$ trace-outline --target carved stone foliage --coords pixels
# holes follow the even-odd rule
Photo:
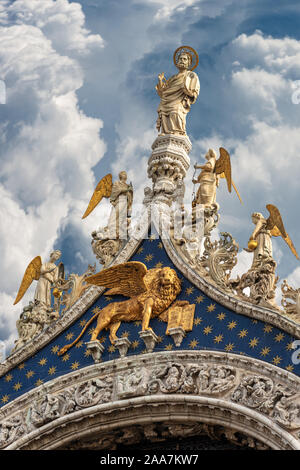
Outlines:
[[[24,346],[28,342],[38,335],[50,324],[54,321],[58,319],[59,315],[57,311],[53,311],[51,307],[47,307],[47,305],[42,303],[38,301],[30,301],[28,306],[24,307],[19,319],[17,320],[16,325],[19,337],[15,342],[15,345],[11,352],[11,354],[15,352],[18,349]]]
[[[119,397],[137,396],[147,394],[166,393],[200,394],[219,395],[231,389],[234,385],[236,381],[236,371],[231,367],[190,364],[186,365],[171,362],[165,365],[153,368],[152,370],[145,368],[138,368],[133,371],[127,372],[118,376],[117,389],[117,393]]]
[[[201,276],[208,279],[214,284],[219,287],[224,291],[233,293],[229,279],[233,268],[237,262],[237,255],[239,247],[232,235],[226,232],[221,232],[221,238],[213,242],[209,236],[203,237],[207,230],[211,231],[214,225],[209,225],[209,230],[205,224],[203,234],[199,238],[199,233],[194,230],[188,230],[188,226],[184,229],[182,238],[174,238],[174,229],[171,235],[171,239],[176,251],[183,255],[188,261],[189,265]],[[201,247],[204,239],[204,250],[201,256]],[[205,223],[210,220],[205,218]]]
[[[184,366],[178,363],[171,363],[161,367],[157,368],[152,371],[148,384],[148,390],[150,394],[159,392],[166,393],[210,394],[215,395],[225,392],[233,386],[235,382],[235,372],[231,367],[218,366],[214,366],[191,364]]]
[[[23,436],[27,431],[27,426],[25,422],[23,413],[19,413],[10,419],[6,421],[0,425],[0,447],[3,447]]]
[[[243,274],[241,278],[239,276],[234,280],[230,280],[230,285],[237,296],[250,302],[265,307],[279,309],[275,302],[275,294],[278,278],[275,273],[276,269],[276,263],[272,257],[268,256],[262,256],[257,258],[256,262],[252,266],[247,272]],[[250,292],[249,296],[243,292],[246,287],[250,287]]]
[[[276,384],[269,378],[258,376],[246,376],[241,382],[237,389],[232,393],[231,398],[232,401],[257,410],[273,418],[275,422],[284,427],[290,429],[296,429],[300,427],[300,404],[296,402],[292,392],[288,389],[280,384]]]
[[[105,267],[109,265],[117,254],[123,247],[125,243],[125,240],[115,239],[101,239],[94,237],[91,243],[93,251],[100,263]]]
[[[96,264],[92,265],[89,265],[87,270],[85,271],[83,275],[78,275],[73,273],[69,275],[68,279],[65,280],[57,285],[57,289],[63,294],[59,300],[58,309],[62,306],[61,315],[62,315],[79,299],[86,289],[90,287],[90,286],[86,284],[85,279],[94,273],[96,269]]]
[[[117,396],[120,398],[143,395],[146,393],[148,386],[148,380],[149,376],[147,368],[143,367],[138,367],[131,370],[129,370],[117,376],[116,388]]]
[[[148,176],[153,182],[152,188],[146,188],[145,195],[144,204],[148,204],[153,201],[158,202],[163,202],[169,206],[177,199],[182,200],[184,195],[184,187],[183,180],[189,167],[190,162],[188,155],[191,149],[191,143],[188,136],[171,135],[162,135],[157,137],[152,146],[152,153],[148,162]]]
[[[230,234],[226,232],[221,232],[221,238],[213,243],[209,237],[207,237],[204,242],[204,251],[201,260],[202,267],[206,269],[208,276],[220,287],[228,291],[228,283],[231,272],[237,261],[237,255],[239,247],[238,245]]]
[[[300,323],[300,288],[294,289],[290,286],[288,284],[286,280],[284,280],[281,286],[282,294],[282,299],[281,303],[284,309],[284,314],[296,322]],[[291,300],[292,302],[287,301]]]
[[[175,354],[166,352],[157,355],[154,364],[152,355],[129,359],[125,357],[112,365],[99,364],[85,370],[71,373],[68,377],[58,378],[27,394],[27,398],[21,397],[0,410],[1,419],[0,428],[0,448],[12,445],[18,449],[18,440],[47,425],[47,431],[56,429],[55,423],[58,419],[74,413],[74,418],[100,413],[99,405],[103,405],[108,414],[129,408],[133,410],[143,402],[148,403],[152,400],[154,407],[163,406],[163,396],[173,404],[171,395],[176,395],[175,404],[186,396],[197,406],[207,408],[205,416],[209,418],[213,416],[212,410],[221,406],[225,421],[228,422],[228,413],[232,413],[245,427],[249,415],[246,409],[252,410],[250,416],[254,419],[268,418],[272,428],[278,435],[278,429],[286,430],[291,439],[297,439],[300,432],[300,397],[298,380],[291,373],[277,372],[277,368],[243,357],[227,354],[225,361],[220,362],[221,354],[213,353],[189,354],[183,357],[182,352]],[[165,437],[161,434],[156,437],[156,431],[147,425],[147,432],[141,434],[148,438]],[[106,438],[103,441],[103,448],[110,448],[112,441]],[[173,423],[171,434],[175,436],[178,423]],[[234,426],[231,430],[233,442],[237,437]],[[135,434],[128,431],[128,444]],[[254,446],[253,438],[249,438],[249,445]],[[198,398],[202,404],[196,405]],[[72,415],[68,421],[73,422]],[[124,400],[120,408],[120,400]],[[102,371],[97,376],[97,370]],[[85,409],[84,413],[77,414]],[[240,445],[242,440],[238,438]]]
[[[93,406],[111,401],[112,397],[112,377],[102,379],[92,379],[77,386],[68,388],[56,394],[47,393],[33,402],[28,409],[19,413],[12,418],[1,422],[0,427],[0,447],[8,445],[20,437],[38,428],[63,416],[87,407]]]

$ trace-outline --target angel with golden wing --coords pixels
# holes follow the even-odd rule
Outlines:
[[[54,287],[59,280],[64,278],[64,267],[62,263],[56,266],[55,262],[60,258],[61,254],[60,250],[55,250],[50,254],[50,258],[48,262],[42,264],[42,260],[40,256],[35,257],[29,264],[26,269],[17,295],[15,300],[14,305],[18,303],[23,297],[33,281],[38,280],[34,296],[35,303],[41,304],[51,309],[51,288]]]
[[[93,194],[86,210],[82,218],[86,218],[104,198],[110,198],[110,203],[113,205],[109,218],[104,237],[113,239],[118,238],[124,233],[126,239],[127,237],[127,218],[130,217],[133,198],[133,191],[132,184],[127,184],[127,174],[124,170],[119,173],[119,181],[112,183],[112,175],[108,174],[100,180]],[[92,232],[93,237],[101,237],[101,235],[96,232]]]
[[[287,244],[297,259],[299,260],[299,256],[291,239],[287,233],[284,226],[280,212],[277,207],[269,203],[266,207],[270,215],[266,220],[261,213],[256,212],[252,214],[252,220],[255,226],[255,228],[248,242],[248,249],[244,250],[254,253],[253,264],[254,266],[257,261],[263,257],[272,257],[272,242],[271,238],[281,236]]]
[[[220,178],[226,178],[228,190],[231,194],[232,187],[234,188],[241,203],[242,203],[240,196],[235,185],[232,180],[231,167],[230,155],[222,146],[219,150],[220,154],[219,159],[213,149],[209,149],[205,157],[207,161],[204,165],[194,165],[195,170],[198,169],[202,170],[197,179],[191,180],[195,184],[200,183],[196,196],[194,200],[194,204],[201,204],[205,207],[210,207],[216,203],[216,189],[219,185]]]

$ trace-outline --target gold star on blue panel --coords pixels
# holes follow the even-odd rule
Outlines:
[[[178,348],[170,336],[165,334],[167,323],[152,318],[150,325],[159,339],[153,352],[184,350],[212,350],[248,356],[261,360],[300,376],[300,365],[292,364],[293,344],[296,338],[274,326],[233,312],[207,296],[187,279],[183,275],[173,264],[165,251],[162,240],[157,237],[143,241],[131,259],[145,263],[148,269],[168,266],[175,269],[181,281],[181,292],[178,296],[177,300],[186,300],[191,304],[195,304],[195,312],[193,330],[187,333]],[[75,346],[68,350],[65,355],[58,356],[57,352],[65,345],[74,341],[80,333],[82,329],[95,312],[99,312],[110,302],[126,300],[122,295],[109,297],[103,295],[69,328],[64,331],[33,356],[0,377],[0,407],[4,406],[19,396],[38,386],[56,378],[94,364],[92,356],[85,343],[90,341],[91,335],[96,325],[96,319],[88,328]],[[118,337],[127,337],[131,343],[127,355],[137,355],[145,353],[145,345],[139,336],[141,329],[141,321],[122,323],[117,333]],[[102,362],[120,358],[118,349],[110,344],[107,331],[101,331],[98,338],[104,347]]]

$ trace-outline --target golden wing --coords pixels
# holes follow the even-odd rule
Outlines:
[[[84,280],[89,284],[93,284],[99,286],[104,286],[110,288],[105,295],[115,295],[120,294],[129,297],[133,297],[146,291],[147,289],[144,278],[148,271],[146,265],[140,262],[134,261],[124,263],[105,269],[94,275],[88,277]]]
[[[102,178],[99,182],[95,189],[87,208],[82,218],[83,219],[87,217],[100,202],[104,196],[105,197],[107,198],[111,196],[112,186],[112,174],[108,174]]]
[[[295,247],[291,239],[287,233],[284,226],[280,212],[276,206],[269,204],[266,207],[270,214],[269,218],[267,220],[266,229],[270,230],[271,236],[277,237],[281,236],[287,244],[297,259],[300,259],[297,252]]]
[[[231,193],[232,186],[231,165],[230,156],[228,152],[223,148],[219,148],[220,153],[220,157],[219,158],[216,162],[215,169],[216,174],[220,174],[220,175],[224,174],[225,177],[227,182],[228,191]]]
[[[280,235],[284,238],[287,236],[280,212],[277,207],[269,203],[266,207],[270,214],[269,218],[267,220],[266,229],[272,231],[273,229],[273,236],[280,236]]]
[[[38,280],[40,276],[40,272],[42,263],[41,257],[37,256],[30,262],[25,271],[19,290],[16,298],[13,305],[17,304],[22,298],[28,289],[31,284],[33,280]]]

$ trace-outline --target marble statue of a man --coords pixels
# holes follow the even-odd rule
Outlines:
[[[200,91],[200,83],[197,74],[189,69],[191,65],[191,56],[186,52],[182,52],[177,59],[176,66],[178,69],[178,73],[166,80],[163,73],[158,75],[158,83],[156,87],[157,92],[160,97],[160,103],[158,109],[157,130],[163,134],[173,134],[186,135],[186,115],[190,110],[191,106],[196,100]]]

